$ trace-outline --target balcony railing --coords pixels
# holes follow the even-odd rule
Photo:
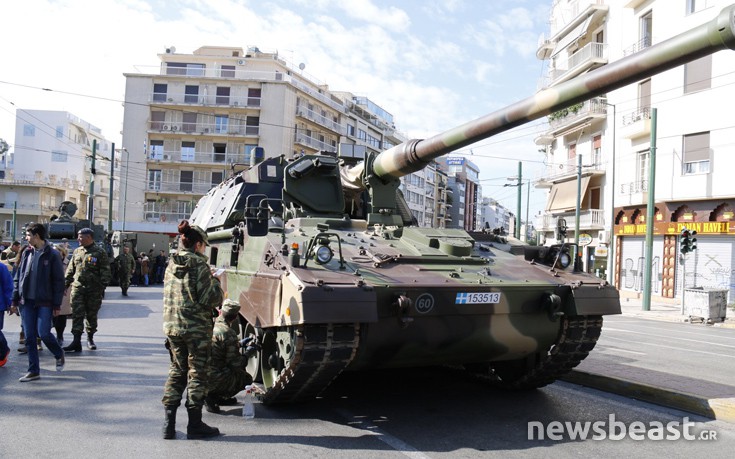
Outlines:
[[[578,105],[567,108],[553,113],[549,115],[550,134],[557,132],[578,123],[586,121],[592,118],[603,118],[607,116],[607,106],[606,99],[600,98],[592,98]]]
[[[237,96],[233,96],[175,93],[165,92],[167,93],[151,93],[149,100],[150,103],[163,105],[167,104],[178,105],[205,106],[245,107],[248,108],[257,108],[261,106],[261,97]]]
[[[627,138],[631,139],[650,134],[651,130],[651,124],[650,119],[651,115],[650,107],[644,107],[622,116],[621,136]]]
[[[316,123],[340,134],[341,135],[346,135],[346,128],[338,123],[316,112],[305,107],[297,106],[296,111],[296,115],[310,120]]]
[[[309,147],[321,151],[327,151],[336,152],[336,147],[314,138],[298,131],[295,136],[295,142]]]
[[[621,123],[623,127],[628,126],[633,124],[642,120],[650,120],[651,116],[651,112],[650,107],[644,107],[640,108],[629,114],[623,115],[621,118]]]
[[[232,123],[207,123],[187,122],[149,121],[150,131],[154,131],[164,133],[180,133],[207,135],[232,135],[259,136],[259,126],[249,125],[240,125]]]
[[[620,193],[623,195],[630,195],[648,192],[648,180],[641,180],[637,181],[625,183],[620,184]]]
[[[556,84],[569,79],[587,70],[607,63],[607,44],[594,42],[589,43],[572,55],[565,61],[557,61],[555,68],[551,73],[552,80],[552,84]]]
[[[198,194],[202,195],[207,193],[213,186],[211,183],[193,182],[148,181],[146,184],[146,191],[151,192],[162,193],[185,194]]]
[[[243,163],[249,162],[250,155],[233,153],[194,152],[168,151],[155,151],[150,153],[149,158],[150,160],[178,162],[191,163],[211,163],[220,164]]]
[[[569,176],[577,174],[578,162],[578,158],[570,158],[564,162],[548,164],[545,169],[542,176],[538,177],[537,181],[542,181],[551,182]],[[586,161],[584,157],[581,169],[582,174],[589,173],[599,173],[605,171],[606,166],[601,154],[593,154],[592,162]]]
[[[579,224],[580,230],[599,229],[606,229],[605,215],[606,211],[602,209],[587,209],[585,210],[580,210],[580,217]],[[558,218],[564,218],[568,222],[574,222],[575,212],[566,212],[561,214],[543,213],[537,220],[535,224],[538,230],[545,231],[552,231],[556,229]]]
[[[651,46],[652,44],[652,38],[649,36],[645,36],[636,42],[623,50],[623,55],[625,56],[629,55],[634,54],[642,50]]]

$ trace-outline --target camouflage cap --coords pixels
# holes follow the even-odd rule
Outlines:
[[[206,232],[203,229],[196,225],[191,225],[191,229],[198,233],[202,238],[204,244],[208,246],[209,245],[208,241],[208,237]]]
[[[240,305],[236,300],[226,299],[221,309],[223,316],[228,317],[234,317],[239,313],[240,309]]]

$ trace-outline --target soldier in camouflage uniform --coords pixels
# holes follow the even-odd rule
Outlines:
[[[128,246],[124,246],[123,251],[116,258],[118,269],[119,282],[123,296],[128,296],[127,291],[130,285],[131,276],[135,266],[135,259],[130,253],[130,249]]]
[[[256,352],[257,348],[252,337],[240,340],[233,326],[239,319],[239,313],[240,307],[239,303],[233,300],[226,300],[222,308],[220,315],[215,322],[213,333],[209,392],[205,402],[206,410],[213,413],[220,413],[220,405],[232,403],[230,399],[252,382],[252,378],[245,369],[248,357]],[[239,353],[241,348],[245,348],[244,354]]]
[[[219,436],[219,430],[202,422],[202,408],[207,393],[213,326],[213,320],[224,295],[218,279],[213,276],[204,252],[207,244],[207,234],[198,226],[190,226],[187,221],[182,221],[178,226],[181,248],[177,254],[171,257],[165,273],[164,288],[163,330],[167,338],[171,354],[171,363],[162,401],[165,409],[165,421],[163,429],[163,439],[172,439],[176,438],[175,425],[176,411],[182,400],[184,389],[187,389],[187,399],[185,404],[188,414],[187,438],[192,439]]]
[[[72,311],[72,328],[73,340],[71,344],[63,349],[68,352],[81,352],[81,336],[84,330],[86,321],[87,343],[88,349],[95,351],[96,347],[93,338],[97,330],[97,317],[105,290],[111,279],[111,272],[109,260],[106,251],[94,243],[94,231],[89,228],[84,228],[78,231],[78,240],[80,245],[74,252],[67,268],[65,279],[65,288],[71,287],[70,300]]]

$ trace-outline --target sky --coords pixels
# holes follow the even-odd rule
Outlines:
[[[178,53],[189,54],[204,45],[256,47],[265,52],[276,52],[295,68],[304,63],[304,75],[335,90],[366,96],[393,115],[397,129],[411,138],[427,138],[505,107],[534,94],[546,67],[535,55],[540,34],[548,33],[552,0],[36,0],[15,1],[0,1],[0,18],[4,19],[0,44],[0,135],[14,150],[16,109],[65,110],[100,128],[105,137],[120,146],[126,73],[156,73],[160,54],[173,45]],[[483,195],[496,199],[516,213],[518,188],[507,178],[517,176],[519,161],[523,161],[523,179],[535,179],[542,173],[544,158],[532,140],[546,129],[545,120],[539,120],[484,140],[451,155],[467,157],[479,167]],[[545,207],[546,191],[532,188],[529,199],[523,186],[522,219],[529,201],[531,218]]]

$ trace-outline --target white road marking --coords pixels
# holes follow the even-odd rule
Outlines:
[[[430,459],[425,454],[403,441],[383,431],[373,422],[366,417],[358,417],[342,409],[340,409],[336,412],[345,419],[349,426],[363,430],[375,436],[379,440],[390,446],[395,450],[411,458],[418,459]]]
[[[692,342],[709,345],[710,346],[718,346],[728,348],[735,349],[735,345],[730,345],[726,344],[716,343],[709,341],[698,340],[678,337],[674,338],[671,336],[654,334],[625,329],[619,329],[615,328],[605,327],[604,330],[607,331],[613,331],[625,333],[629,333],[643,335],[650,337],[656,337],[665,339],[670,340],[675,339],[679,341],[685,341]]]
[[[699,353],[704,354],[724,357],[731,358],[735,358],[735,355],[731,354],[725,354],[712,352],[702,351],[694,349],[681,347],[670,346],[659,344],[652,343],[648,342],[640,342],[627,340],[623,338],[615,337],[608,337],[606,338],[624,342],[630,344],[638,344],[642,346],[647,346],[660,347],[670,349]]]

